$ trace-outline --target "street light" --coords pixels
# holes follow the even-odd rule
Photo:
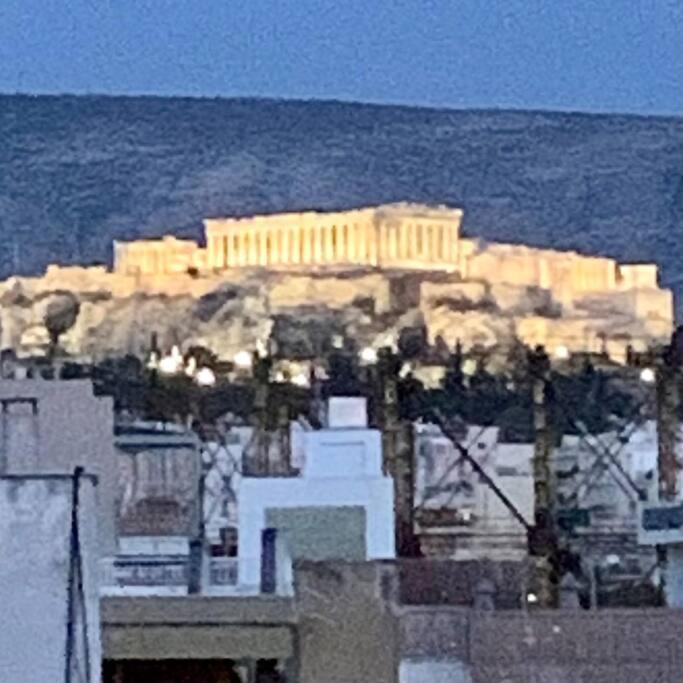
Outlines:
[[[310,381],[308,376],[304,373],[299,373],[292,376],[291,381],[292,385],[293,384],[300,387],[306,387],[310,386]]]
[[[252,355],[249,351],[243,350],[234,355],[233,359],[235,366],[241,369],[246,370],[250,369],[253,363],[253,359]]]
[[[640,380],[647,384],[651,384],[655,382],[656,378],[655,371],[651,368],[648,367],[643,369],[640,374]]]
[[[564,345],[560,345],[555,348],[554,354],[557,359],[561,360],[565,360],[569,359],[570,355],[569,349]]]
[[[214,371],[207,367],[201,367],[196,373],[195,378],[195,382],[200,386],[205,387],[209,387],[215,385],[216,381],[216,377]]]
[[[377,362],[378,356],[377,352],[374,348],[370,347],[364,347],[360,352],[359,357],[362,364],[369,365],[375,364]]]
[[[175,374],[181,371],[184,363],[182,354],[181,354],[178,346],[174,345],[170,354],[162,357],[158,364],[159,371],[163,374]]]

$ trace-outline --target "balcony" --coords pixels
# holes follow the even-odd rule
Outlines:
[[[225,557],[212,557],[209,561],[209,585],[212,587],[236,587],[238,584],[238,562],[237,558]]]
[[[165,556],[120,556],[113,558],[106,558],[100,562],[100,593],[106,596],[148,596],[152,595],[167,596],[186,595],[188,590],[189,568],[189,559],[187,555]],[[230,557],[213,557],[206,560],[204,588],[203,592],[207,594],[235,595],[240,593],[238,582],[238,559]]]

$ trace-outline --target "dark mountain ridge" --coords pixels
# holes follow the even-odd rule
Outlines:
[[[112,240],[166,234],[199,237],[202,217],[292,210],[345,208],[403,200],[461,206],[465,211],[465,232],[488,239],[608,255],[623,261],[655,261],[662,267],[662,283],[683,295],[683,118],[493,110],[466,111],[315,101],[138,97],[0,95],[0,276],[40,272],[48,263],[109,262]]]

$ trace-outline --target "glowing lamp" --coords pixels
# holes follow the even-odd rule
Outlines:
[[[364,347],[360,352],[359,356],[362,363],[370,365],[376,363],[378,359],[377,352],[374,348],[370,347]]]
[[[208,387],[213,386],[216,382],[216,377],[214,372],[210,368],[206,367],[200,367],[195,376],[195,382],[200,386]]]
[[[569,349],[565,345],[560,345],[555,348],[555,354],[554,354],[556,358],[561,360],[565,360],[569,359],[570,355]]]
[[[656,378],[655,371],[651,368],[644,368],[640,374],[640,380],[645,383],[650,384],[654,383]]]
[[[158,364],[158,368],[161,373],[170,375],[178,372],[179,366],[176,358],[171,355],[166,355],[160,359]]]
[[[245,350],[241,350],[234,357],[233,361],[236,366],[241,369],[248,369],[252,367],[252,363],[253,361],[251,353]]]
[[[293,376],[290,381],[293,384],[300,387],[308,387],[310,384],[308,376],[304,373],[298,373]]]

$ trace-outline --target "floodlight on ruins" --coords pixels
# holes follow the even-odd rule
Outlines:
[[[401,367],[399,372],[399,376],[401,379],[405,379],[407,377],[412,373],[413,369],[411,363],[404,363]]]
[[[256,351],[259,358],[266,358],[270,355],[269,352],[268,342],[261,339],[257,339],[256,344]]]
[[[195,382],[200,386],[205,387],[209,387],[215,385],[216,381],[216,377],[214,371],[207,367],[201,367],[196,373],[195,378]]]
[[[557,359],[562,360],[566,360],[570,358],[570,352],[568,348],[564,345],[560,345],[555,348],[554,354]]]
[[[161,373],[164,374],[170,375],[179,373],[182,369],[184,364],[183,358],[178,346],[173,346],[171,353],[162,357],[158,363],[158,368]]]
[[[190,377],[194,377],[197,371],[197,363],[195,357],[190,357],[186,365],[185,370],[186,375]]]
[[[640,380],[647,384],[652,384],[656,381],[656,376],[655,371],[651,368],[647,367],[642,369],[640,373]]]
[[[253,356],[249,351],[243,350],[234,355],[233,361],[236,367],[242,370],[248,370],[252,368],[253,362]]]
[[[378,359],[378,355],[376,350],[371,347],[364,347],[359,354],[359,358],[362,364],[367,365],[371,365],[376,363]]]
[[[310,386],[310,380],[308,376],[304,373],[297,373],[291,377],[290,382],[296,386],[304,388]]]
[[[477,368],[477,363],[474,359],[470,358],[464,361],[462,365],[462,371],[464,375],[470,377],[476,374]]]

